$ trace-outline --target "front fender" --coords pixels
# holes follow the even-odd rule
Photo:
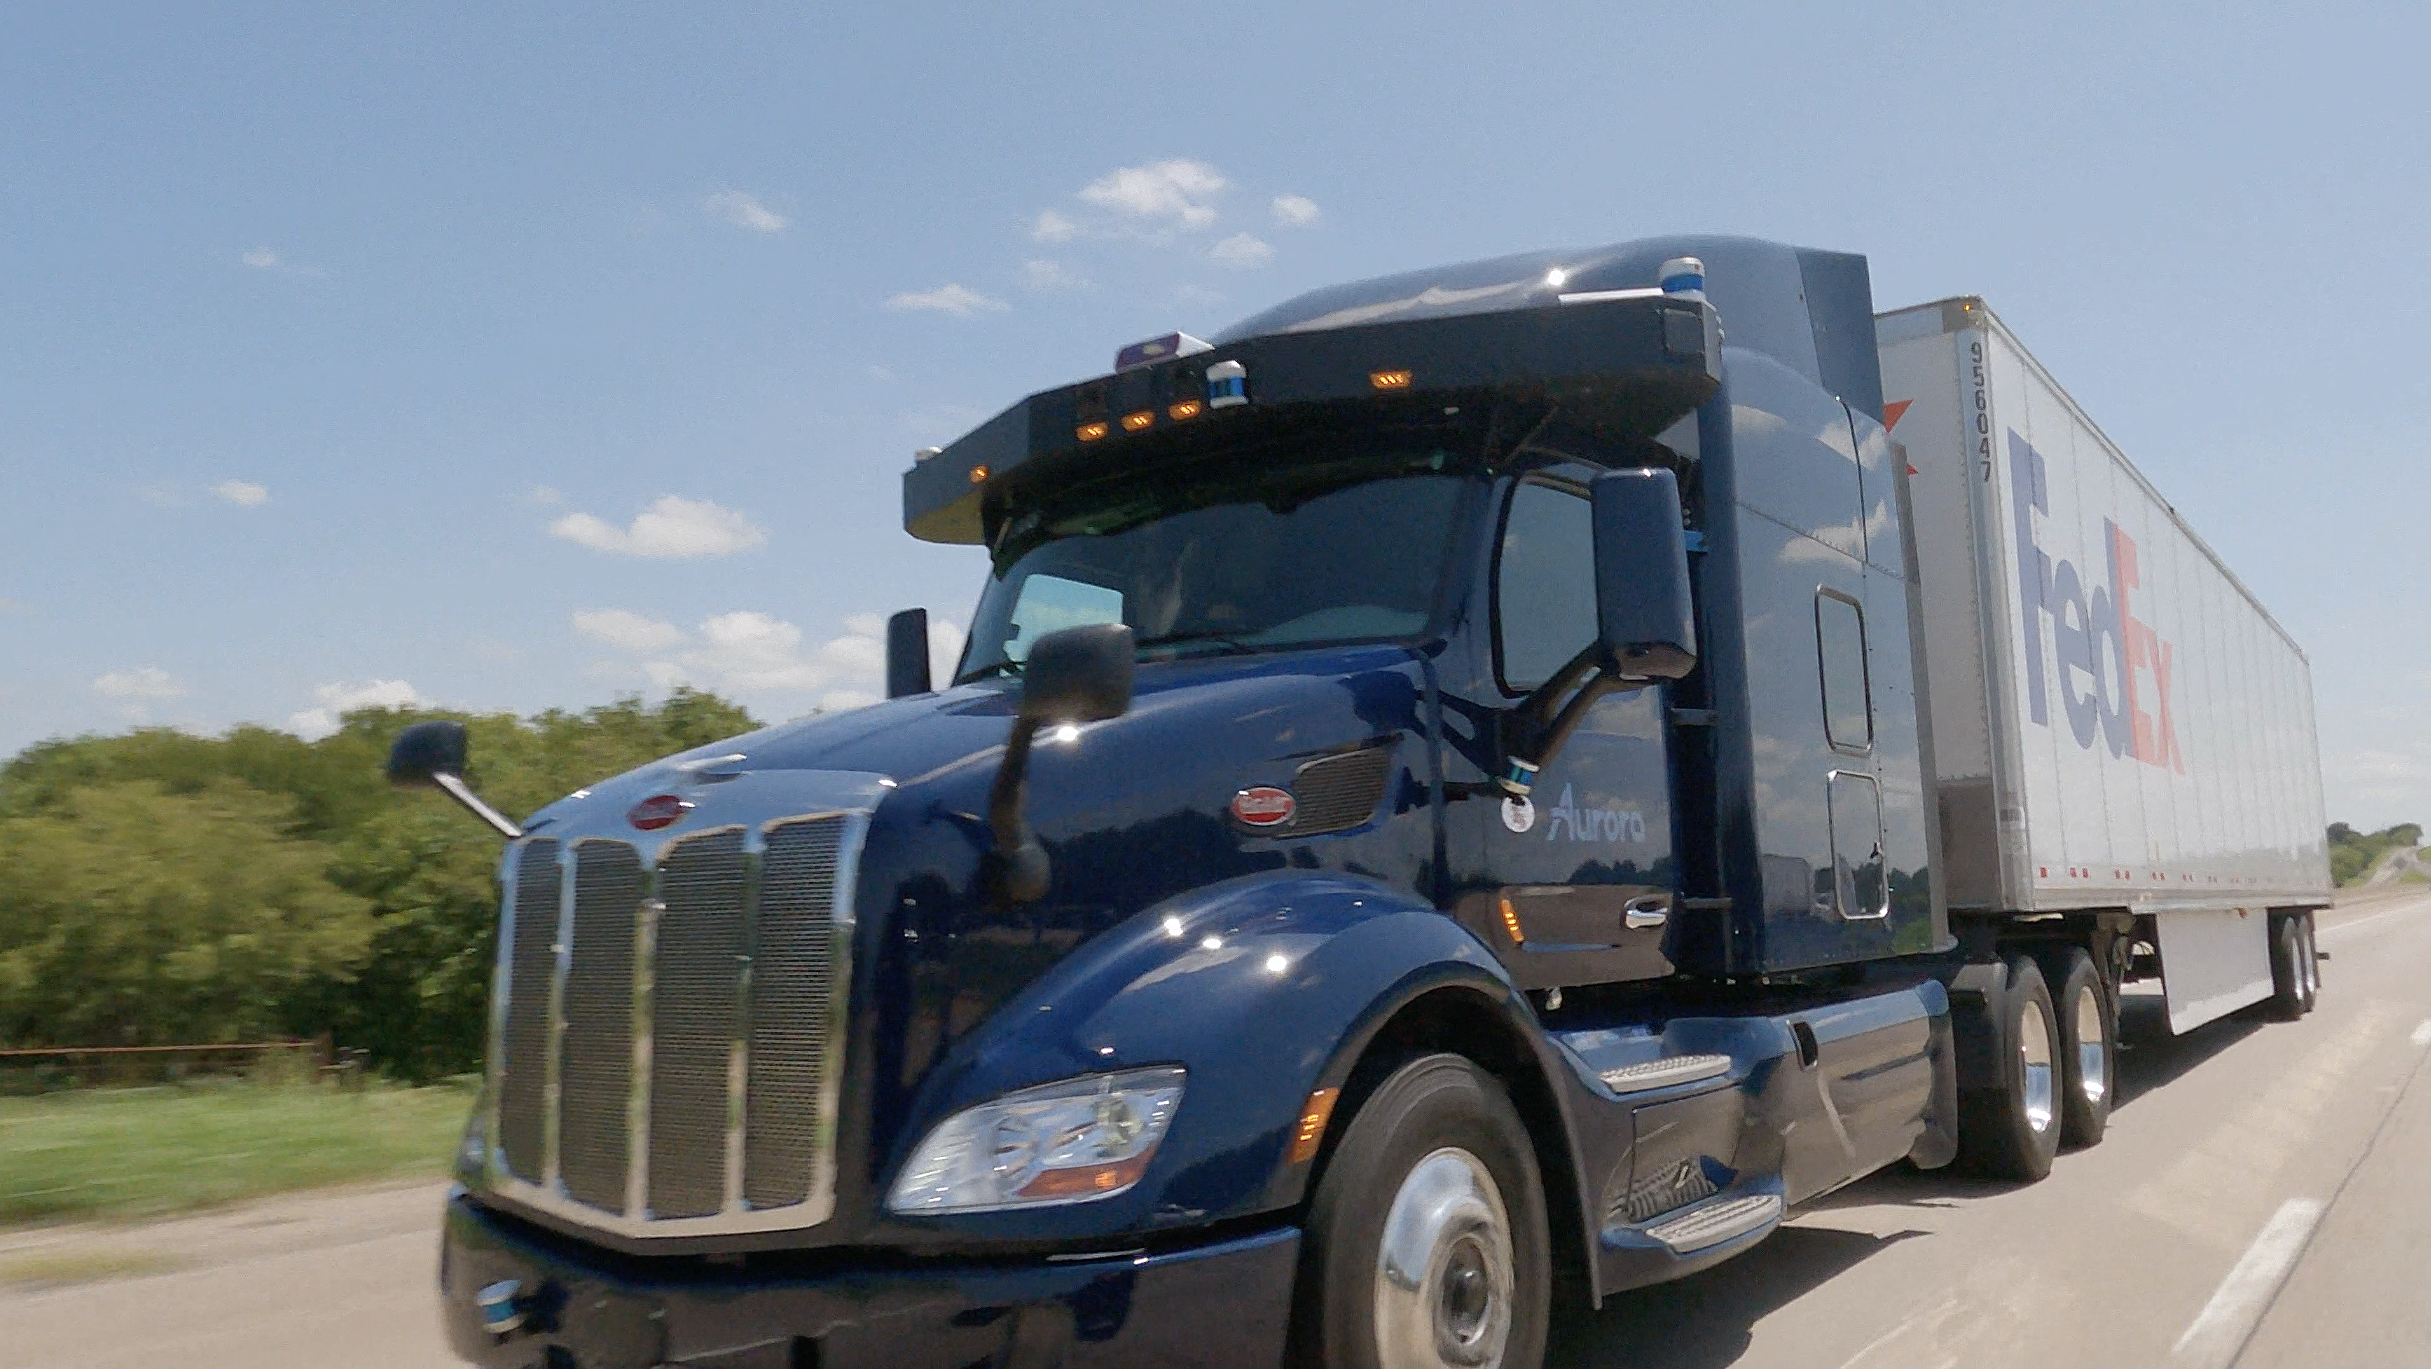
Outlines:
[[[1259,873],[1213,884],[1155,905],[1086,945],[1003,1007],[932,1075],[880,1177],[888,1185],[922,1137],[951,1113],[1017,1089],[1087,1073],[1177,1063],[1189,1073],[1171,1130],[1139,1185],[1115,1197],[1058,1207],[887,1219],[888,1227],[908,1238],[1055,1242],[1151,1232],[1257,1215],[1296,1203],[1307,1167],[1285,1164],[1291,1138],[1311,1090],[1340,1082],[1360,1044],[1403,1003],[1445,985],[1466,984],[1505,1004],[1518,996],[1496,959],[1465,928],[1405,891],[1342,872],[1288,870]]]

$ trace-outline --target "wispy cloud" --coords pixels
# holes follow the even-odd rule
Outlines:
[[[527,503],[542,506],[554,506],[563,503],[563,494],[552,486],[536,484],[528,488],[522,498]]]
[[[1081,287],[1085,283],[1057,261],[1043,259],[1032,259],[1023,263],[1023,283],[1028,289],[1044,292]]]
[[[1274,220],[1280,227],[1302,227],[1315,223],[1321,216],[1321,209],[1312,199],[1295,194],[1285,194],[1274,197],[1270,204]]]
[[[1210,251],[1209,257],[1219,264],[1231,269],[1242,270],[1253,269],[1264,265],[1272,259],[1275,250],[1269,244],[1251,234],[1244,232],[1234,234],[1218,241]]]
[[[1056,243],[1067,242],[1079,234],[1079,227],[1072,219],[1052,209],[1041,211],[1032,224],[1029,235],[1036,241]]]
[[[660,497],[623,529],[589,513],[573,512],[549,524],[549,535],[599,551],[655,559],[689,559],[727,555],[762,546],[766,533],[741,514],[707,501],[694,501],[670,494]]]
[[[316,705],[288,716],[288,730],[307,741],[316,741],[340,731],[344,714],[358,709],[375,708],[393,709],[427,707],[430,701],[409,683],[402,680],[373,680],[358,684],[333,683],[319,686],[315,691]]]
[[[211,487],[210,492],[225,502],[242,507],[256,507],[269,502],[269,493],[265,487],[257,483],[238,480],[227,480]]]
[[[1226,178],[1212,166],[1192,159],[1178,158],[1154,162],[1144,166],[1119,168],[1084,187],[1078,194],[1082,201],[1141,221],[1176,224],[1185,228],[1203,228],[1213,223],[1218,214],[1211,201],[1230,185]]]
[[[187,691],[174,677],[156,666],[145,666],[136,669],[106,673],[96,678],[91,685],[92,690],[103,697],[121,700],[163,700],[183,697]]]
[[[245,266],[257,270],[303,277],[320,278],[329,274],[325,268],[297,263],[289,260],[273,249],[264,246],[246,250],[239,258]]]
[[[776,233],[789,226],[789,220],[765,206],[756,196],[746,192],[728,190],[709,195],[703,202],[703,210],[737,227],[760,233]]]
[[[727,693],[807,697],[820,708],[845,709],[876,702],[883,688],[885,621],[877,614],[853,614],[844,619],[845,633],[813,644],[795,624],[758,611],[740,610],[708,617],[692,631],[624,610],[590,610],[574,615],[578,632],[642,659],[621,666],[608,664],[605,673],[636,672],[658,689],[691,683]],[[950,670],[961,649],[962,630],[950,621],[931,620],[932,671]]]
[[[1009,307],[1004,301],[982,294],[959,284],[950,282],[928,291],[899,293],[886,300],[887,307],[898,310],[942,312],[965,317],[984,311],[1002,311]]]

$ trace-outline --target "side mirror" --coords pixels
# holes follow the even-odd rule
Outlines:
[[[1064,629],[1041,636],[1029,651],[1021,676],[1023,691],[1020,715],[1035,724],[1101,721],[1126,713],[1132,698],[1135,659],[1133,630],[1124,624],[1099,624]]]
[[[468,757],[468,734],[464,724],[451,720],[432,720],[410,725],[400,732],[393,743],[385,771],[392,785],[404,788],[439,788],[510,841],[524,836],[523,829],[477,796],[461,777]]]
[[[468,734],[464,724],[451,720],[434,720],[412,724],[398,734],[392,745],[386,768],[387,777],[393,786],[408,788],[435,788],[440,774],[460,776],[467,764]]]
[[[933,688],[928,637],[928,615],[923,607],[896,612],[888,619],[885,664],[887,697],[891,699],[931,692]]]
[[[1601,645],[1614,671],[1623,678],[1642,680],[1676,680],[1692,672],[1697,662],[1697,647],[1680,498],[1676,478],[1668,469],[1609,470],[1591,482],[1594,563]]]
[[[1021,673],[1022,697],[989,798],[988,821],[995,844],[992,880],[999,894],[1009,903],[1034,902],[1044,897],[1052,881],[1048,855],[1024,816],[1027,767],[1037,731],[1050,724],[1098,721],[1122,715],[1130,706],[1134,680],[1134,645],[1132,628],[1120,623],[1067,628],[1041,636],[1030,649]]]

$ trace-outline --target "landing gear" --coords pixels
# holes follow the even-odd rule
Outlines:
[[[2007,960],[2001,986],[1985,991],[1982,1001],[1953,1011],[1961,1064],[1960,1121],[1960,1163],[1982,1177],[2032,1183],[2048,1175],[2060,1140],[2059,1091],[2062,1043],[2050,994],[2036,961],[2022,953]]]
[[[1353,1117],[1317,1188],[1306,1230],[1295,1320],[1296,1362],[1348,1369],[1535,1369],[1542,1364],[1549,1321],[1550,1247],[1541,1181],[1528,1133],[1499,1083],[1461,1056],[1437,1053],[1405,1063],[1382,1084]]]

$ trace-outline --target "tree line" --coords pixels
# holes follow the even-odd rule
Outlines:
[[[469,780],[499,808],[521,816],[581,786],[658,757],[756,727],[744,709],[707,693],[680,689],[657,706],[633,698],[581,712],[472,716],[375,709],[348,714],[340,731],[317,742],[250,725],[211,739],[165,729],[42,742],[0,768],[0,1047],[211,1044],[326,1033],[394,1075],[421,1080],[478,1068],[495,943],[497,838],[438,793],[391,790],[381,773],[390,739],[411,720],[458,715],[473,734]]]

